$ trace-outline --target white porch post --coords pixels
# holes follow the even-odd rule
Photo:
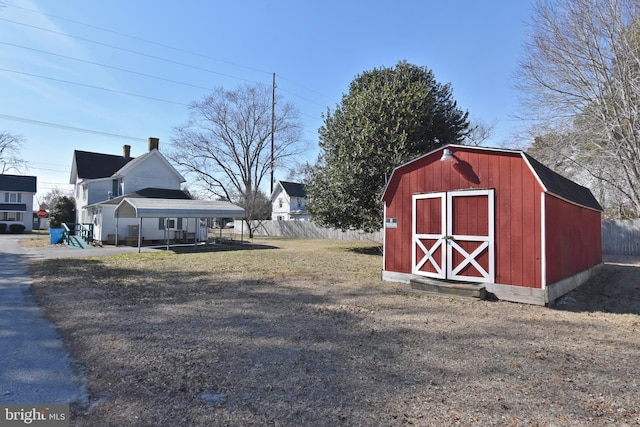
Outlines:
[[[138,253],[142,252],[141,251],[141,239],[142,221],[142,217],[139,218],[138,237]]]
[[[118,244],[118,233],[119,217],[120,216],[116,215],[116,219],[115,236],[115,245],[117,248]]]
[[[165,223],[165,230],[167,238],[166,243],[166,248],[167,252],[169,250],[169,246],[170,232],[167,227],[168,227],[169,222],[169,218],[168,217],[164,219]]]

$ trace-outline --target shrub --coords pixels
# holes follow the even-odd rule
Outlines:
[[[9,229],[11,234],[18,234],[22,233],[25,229],[25,226],[21,224],[10,224]]]
[[[61,228],[63,223],[71,223],[75,222],[75,201],[72,197],[62,196],[55,199],[52,203],[52,207],[49,214],[51,228]]]
[[[0,233],[5,233],[7,229],[7,224],[5,223],[0,223]]]

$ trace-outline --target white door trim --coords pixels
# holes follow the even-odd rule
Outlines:
[[[453,191],[447,193],[446,226],[447,255],[446,262],[446,278],[453,280],[493,283],[495,279],[494,244],[495,229],[494,224],[494,191],[490,189],[485,190],[475,190]],[[487,196],[488,210],[488,236],[453,235],[453,197],[464,197],[466,196]],[[465,250],[456,242],[465,241],[482,242],[475,250],[469,253]],[[476,257],[486,250],[488,251],[488,272],[477,262]],[[477,276],[460,275],[459,273],[470,263],[481,275]],[[454,251],[462,255],[465,259],[459,264],[454,266],[452,261],[453,259]]]
[[[446,250],[442,245],[445,240],[446,225],[445,224],[446,213],[445,192],[421,194],[414,194],[412,197],[412,273],[418,275],[443,279],[446,279]],[[416,229],[417,225],[416,216],[417,201],[424,199],[434,199],[439,197],[441,208],[441,228],[439,234],[418,234]],[[429,261],[436,271],[432,272],[422,271],[421,268]],[[436,242],[428,249],[422,240],[435,240]],[[416,259],[418,246],[425,254],[419,261]],[[440,260],[436,260],[433,255],[441,247],[442,247]]]

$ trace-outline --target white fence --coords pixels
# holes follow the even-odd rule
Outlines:
[[[347,240],[371,240],[381,242],[383,238],[382,231],[371,233],[367,233],[357,230],[348,230],[344,231],[336,229],[320,227],[311,222],[305,221],[273,221],[252,221],[257,226],[253,236],[271,236],[330,239]],[[241,228],[240,221],[235,221],[235,232],[239,235]],[[244,223],[244,235],[248,235],[247,225]]]
[[[602,222],[602,252],[605,254],[620,255],[640,255],[640,220],[606,220]]]

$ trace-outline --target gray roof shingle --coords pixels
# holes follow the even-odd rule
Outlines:
[[[0,177],[0,191],[25,192],[30,192],[37,193],[37,177],[33,176],[5,175],[3,173]]]
[[[283,181],[280,181],[280,183],[287,194],[291,197],[306,198],[306,194],[305,185],[300,183],[296,183]]]
[[[138,191],[117,197],[100,203],[111,204],[118,204],[125,198],[140,198],[163,199],[183,199],[187,200],[192,198],[182,190],[163,189],[157,188],[145,188]]]
[[[589,189],[574,182],[555,172],[526,153],[522,154],[527,160],[549,193],[554,194],[566,200],[577,204],[583,206],[597,210],[602,211],[602,207]]]
[[[111,176],[134,158],[126,158],[122,156],[74,150],[74,155],[78,178],[83,179],[91,179],[106,178]]]

